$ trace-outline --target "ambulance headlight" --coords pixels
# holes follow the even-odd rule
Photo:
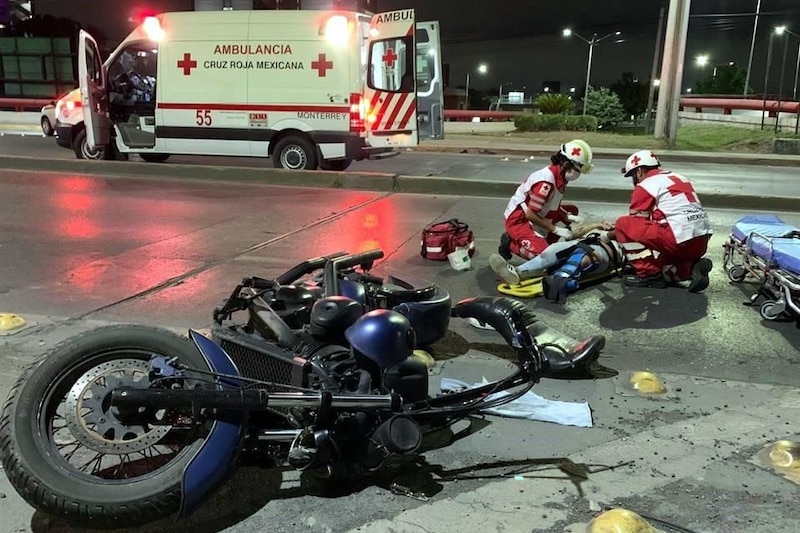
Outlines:
[[[324,31],[326,39],[335,44],[346,44],[350,38],[352,28],[347,17],[342,15],[334,15],[326,23]]]
[[[156,41],[161,41],[165,37],[165,33],[160,24],[160,21],[155,17],[146,17],[143,23],[143,28],[149,39]]]

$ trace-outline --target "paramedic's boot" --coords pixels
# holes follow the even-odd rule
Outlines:
[[[501,257],[507,261],[512,258],[512,253],[510,249],[511,239],[509,235],[504,232],[501,236],[500,240],[500,244],[498,248],[498,253]]]
[[[497,254],[491,254],[489,261],[491,267],[494,272],[509,285],[512,286],[519,285],[521,279],[518,270],[512,265],[507,262],[504,258]]]
[[[687,291],[693,293],[703,292],[709,285],[709,274],[713,267],[713,264],[711,260],[707,258],[702,258],[696,262],[692,268],[691,277],[691,281]]]
[[[660,273],[649,276],[644,276],[628,275],[624,277],[623,284],[628,287],[637,288],[649,288],[664,289],[668,286],[667,282],[661,273]]]

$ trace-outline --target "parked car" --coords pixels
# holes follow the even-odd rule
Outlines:
[[[58,100],[55,106],[55,123],[56,141],[58,145],[73,150],[78,159],[101,159],[103,155],[103,150],[94,150],[88,146],[83,117],[83,113],[80,89],[74,89]]]
[[[52,136],[55,134],[56,116],[56,106],[58,101],[68,95],[71,91],[58,96],[41,108],[40,124],[42,131],[45,136]]]

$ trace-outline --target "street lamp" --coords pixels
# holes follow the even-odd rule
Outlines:
[[[798,46],[798,52],[797,56],[795,76],[793,88],[793,100],[797,101],[798,95],[798,79],[800,76],[800,43]],[[784,27],[783,32],[788,34],[796,38],[800,39],[800,35]]]
[[[498,111],[500,102],[501,104],[503,87],[506,86],[513,85],[514,82],[504,82],[506,83],[501,83],[499,88],[498,103]]]
[[[465,105],[465,109],[469,109],[469,92],[470,76],[470,72],[468,69],[466,76],[466,90]],[[488,67],[484,64],[480,64],[477,69],[480,74],[484,74],[488,71]]]
[[[587,39],[569,28],[564,28],[562,32],[563,37],[568,38],[574,35],[589,45],[588,60],[586,76],[586,84],[583,107],[583,115],[586,115],[587,98],[588,96],[591,71],[593,55],[593,49],[595,45],[608,38],[621,35],[620,31],[613,32],[599,38],[597,37],[597,33],[594,33],[591,39]]]
[[[769,39],[764,84],[764,89],[762,105],[762,112],[761,129],[763,130],[765,122],[766,105],[767,97],[768,85],[770,70],[772,59],[773,41],[775,36],[782,36],[787,30],[786,26],[782,25],[774,28],[774,31],[770,35]],[[778,123],[776,119],[776,128]]]
[[[709,55],[704,54],[696,57],[695,61],[698,66],[702,68],[706,67],[709,63]],[[713,66],[713,72],[712,76],[715,78],[717,74],[717,66]]]

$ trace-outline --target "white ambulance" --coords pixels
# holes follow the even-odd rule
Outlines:
[[[168,13],[148,18],[121,43],[104,64],[95,41],[89,34],[81,30],[79,42],[79,81],[88,146],[102,151],[110,144],[121,154],[137,154],[146,161],[163,162],[172,154],[271,157],[276,168],[345,170],[352,161],[394,153],[399,148],[418,144],[416,24],[414,9],[367,15],[353,12],[289,10],[285,11],[237,11]],[[441,85],[438,26],[433,44],[425,52],[437,58],[435,73],[425,76]]]

